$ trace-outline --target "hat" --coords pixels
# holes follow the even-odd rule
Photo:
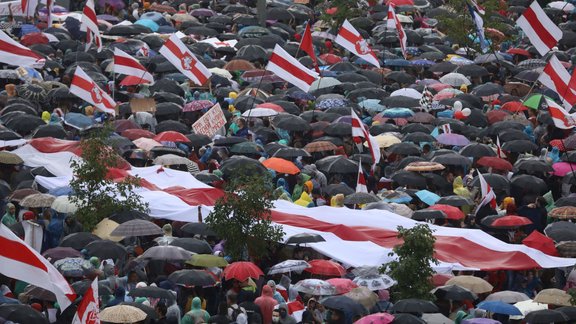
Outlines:
[[[34,220],[36,218],[34,212],[30,211],[26,211],[28,212],[23,213],[23,220]]]
[[[39,312],[42,312],[42,305],[38,303],[32,303],[30,306],[34,309]]]
[[[172,234],[172,226],[169,224],[165,224],[162,228],[162,229],[164,233],[164,235],[166,235],[171,236]]]

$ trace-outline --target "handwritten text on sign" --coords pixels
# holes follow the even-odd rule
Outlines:
[[[218,130],[226,124],[226,120],[223,112],[219,104],[216,104],[205,114],[195,122],[192,126],[195,133],[205,135],[211,138],[218,132]]]

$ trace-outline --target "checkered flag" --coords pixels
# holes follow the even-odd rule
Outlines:
[[[433,95],[427,87],[425,86],[423,91],[422,93],[422,97],[419,102],[420,106],[426,111],[429,111],[431,107],[433,99]]]

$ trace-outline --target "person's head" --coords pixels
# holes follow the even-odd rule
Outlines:
[[[8,203],[7,206],[7,212],[12,215],[14,215],[16,211],[16,208],[14,204],[10,203]]]
[[[128,282],[133,283],[137,283],[139,280],[137,273],[134,271],[130,271],[130,273],[128,275]]]
[[[237,295],[233,293],[227,295],[227,302],[229,306],[237,304]]]
[[[270,287],[274,292],[276,288],[276,284],[274,280],[269,280],[267,283],[268,287],[269,285]]]
[[[240,128],[240,129],[245,127],[246,123],[246,121],[242,118],[238,118],[236,121],[237,126]]]
[[[280,314],[279,309],[274,309],[272,315],[272,319],[273,323],[278,323],[280,320]]]
[[[155,308],[156,313],[159,318],[164,318],[166,315],[167,311],[167,307],[165,303],[161,302],[157,304]]]
[[[308,310],[314,310],[316,307],[317,303],[315,299],[314,298],[310,298],[308,301],[307,306]]]
[[[172,236],[172,226],[169,224],[165,224],[162,228],[163,234],[166,236]]]
[[[279,315],[281,319],[285,319],[289,314],[288,313],[288,308],[286,303],[282,303],[279,305],[278,312],[279,310]]]

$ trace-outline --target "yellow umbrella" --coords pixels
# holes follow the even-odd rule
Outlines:
[[[559,289],[551,288],[549,289],[545,289],[539,292],[534,299],[534,302],[546,304],[550,304],[560,306],[572,306],[571,301],[571,296],[564,291]]]
[[[148,316],[145,312],[133,306],[127,305],[118,305],[105,308],[99,314],[100,320],[105,322],[114,323],[136,323],[144,320]]]
[[[387,134],[385,135],[379,135],[374,137],[374,138],[377,142],[380,148],[387,148],[393,145],[401,142],[401,140],[395,136]]]
[[[343,295],[361,304],[367,309],[371,309],[378,301],[378,296],[372,291],[368,288],[364,286],[360,286],[351,290],[351,291]]]
[[[489,283],[483,279],[478,277],[466,275],[461,276],[457,276],[447,281],[445,285],[457,285],[467,289],[477,294],[485,293],[493,291],[493,286]]]
[[[110,233],[119,226],[119,224],[105,217],[102,221],[97,224],[92,233],[105,240],[110,240],[116,242],[118,242],[125,238],[123,237],[111,236]]]

